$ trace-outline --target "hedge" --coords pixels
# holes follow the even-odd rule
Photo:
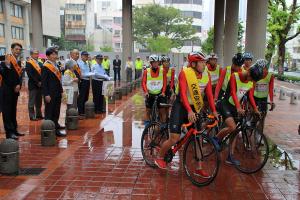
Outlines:
[[[300,82],[300,77],[292,76],[288,75],[284,75],[280,76],[278,74],[274,74],[275,78],[276,76],[278,80],[287,81],[293,81]]]

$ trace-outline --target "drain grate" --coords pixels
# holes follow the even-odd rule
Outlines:
[[[28,175],[26,176],[38,175],[42,173],[46,168],[21,168],[20,171],[19,175],[26,175],[24,176]]]

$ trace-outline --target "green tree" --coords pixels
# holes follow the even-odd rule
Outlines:
[[[208,36],[206,40],[204,40],[201,46],[204,53],[209,54],[215,49],[213,49],[214,43],[214,29],[215,28],[211,27],[208,32]],[[238,27],[238,52],[243,52],[244,50],[244,46],[242,42],[245,30],[244,29],[244,25],[243,27],[242,22],[239,22]]]
[[[214,29],[215,28],[211,27],[208,32],[208,36],[206,40],[204,40],[201,46],[202,47],[202,51],[207,54],[209,54],[213,51],[214,35]]]
[[[110,46],[102,46],[104,47],[100,47],[100,51],[103,52],[112,52],[113,50],[114,49]]]
[[[161,36],[168,38],[173,42],[171,48],[178,48],[182,47],[185,41],[191,39],[196,32],[196,31],[192,26],[193,19],[188,17],[183,17],[180,10],[172,7],[164,7],[157,4],[140,7],[134,7],[133,17],[134,37],[136,41],[142,45],[147,48],[149,44],[147,42],[149,41],[148,38],[153,38],[155,39]]]
[[[244,36],[244,31],[245,33],[244,27],[242,23],[243,22],[239,22],[238,27],[238,52],[244,52],[244,46],[242,41]]]
[[[53,39],[53,45],[58,45],[60,50],[64,50],[69,51],[73,49],[82,49],[82,45],[79,44],[75,42],[66,40],[64,35],[62,32],[61,37]]]
[[[148,48],[151,52],[162,53],[168,53],[172,47],[172,40],[167,37],[163,36],[159,36],[156,38],[148,38],[147,42],[148,46]]]
[[[293,39],[300,34],[300,26],[296,24],[300,17],[300,8],[298,4],[297,0],[293,0],[289,6],[285,0],[269,0],[269,6],[268,4],[269,11],[268,15],[269,21],[268,26],[268,30],[271,36],[268,42],[267,46],[271,50],[267,49],[266,57],[269,61],[275,51],[276,45],[278,48],[277,54],[277,58],[278,70],[279,76],[283,76],[284,72],[283,68],[286,56],[286,48],[285,46],[288,41]],[[293,32],[293,27],[297,28],[295,32]]]

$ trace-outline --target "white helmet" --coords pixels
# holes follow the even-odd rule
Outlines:
[[[159,56],[158,56],[154,54],[153,53],[150,57],[149,55],[149,62],[152,62],[159,61]]]

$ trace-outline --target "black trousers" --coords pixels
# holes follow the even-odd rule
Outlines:
[[[61,102],[61,95],[56,95],[58,96],[51,96],[51,100],[50,103],[48,103],[44,102],[45,106],[45,119],[48,120],[52,120],[55,124],[57,130],[59,126],[58,122],[60,114]]]
[[[17,104],[19,93],[15,93],[14,89],[6,86],[4,85],[2,89],[3,95],[2,103],[3,102],[2,108],[3,122],[6,134],[6,137],[9,137],[17,132],[17,122],[16,118]]]
[[[29,90],[29,96],[28,105],[29,117],[31,118],[42,117],[41,106],[42,108],[42,93],[41,89],[32,89],[34,90]]]
[[[84,80],[82,79],[79,85],[79,95],[77,100],[78,112],[80,115],[84,114],[85,106],[86,101],[88,101],[90,86],[90,80]]]
[[[120,68],[116,68],[115,70],[114,68],[114,80],[116,83],[117,78],[119,82],[120,80],[120,73],[121,69]]]
[[[93,80],[92,81],[92,86],[93,96],[93,100],[95,107],[95,112],[103,112],[105,111],[104,102],[104,96],[102,95],[102,91],[103,81]]]

